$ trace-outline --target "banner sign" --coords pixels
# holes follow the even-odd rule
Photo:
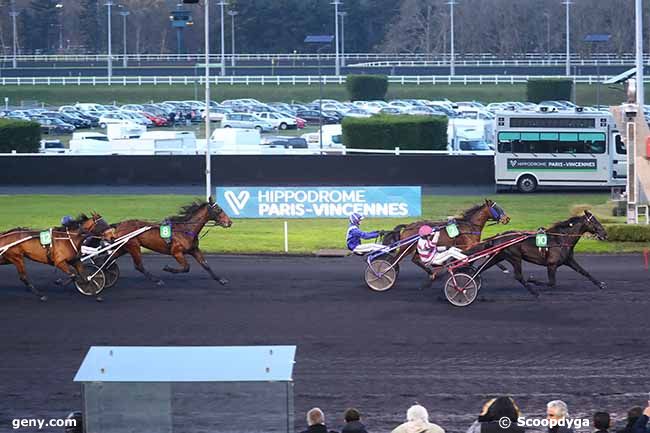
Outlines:
[[[542,159],[509,159],[507,161],[507,169],[510,170],[588,170],[597,170],[597,160],[595,159]]]
[[[347,218],[351,213],[358,212],[369,218],[385,217],[415,217],[421,215],[421,187],[416,187],[216,187],[217,201],[230,217],[239,218]]]

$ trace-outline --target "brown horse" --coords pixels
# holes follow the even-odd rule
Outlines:
[[[479,243],[482,232],[488,220],[496,221],[494,223],[508,224],[510,219],[502,208],[491,200],[486,199],[484,203],[475,206],[465,211],[462,216],[456,219],[456,224],[459,230],[460,234],[454,238],[450,238],[445,230],[441,230],[438,245],[446,247],[455,247],[465,250]],[[403,240],[418,234],[419,228],[423,225],[428,225],[432,227],[447,225],[447,221],[434,221],[424,220],[405,225],[398,225],[388,234],[384,236],[383,241],[384,245],[389,245],[399,240]],[[413,248],[414,253],[411,261],[428,273],[432,280],[436,277],[436,272],[422,262],[417,251]],[[403,246],[397,254],[401,253],[410,246]]]
[[[43,246],[40,239],[40,231],[27,228],[15,228],[0,234],[0,254],[0,265],[12,264],[16,267],[21,281],[35,294],[43,301],[47,300],[46,296],[32,285],[27,276],[24,261],[25,257],[33,261],[54,266],[62,271],[73,280],[79,277],[83,269],[82,264],[78,261],[80,248],[84,240],[91,235],[100,236],[111,228],[101,216],[93,212],[90,218],[83,214],[63,227],[56,227],[51,230],[51,245]]]
[[[224,211],[210,197],[208,202],[195,202],[182,208],[179,215],[167,218],[166,223],[170,224],[172,229],[172,236],[170,240],[163,239],[160,234],[161,224],[138,220],[128,220],[113,225],[113,238],[118,238],[144,227],[149,226],[153,228],[128,241],[118,253],[118,257],[128,253],[132,257],[135,269],[142,273],[148,279],[162,285],[162,281],[157,279],[143,267],[141,246],[155,252],[173,256],[182,267],[178,269],[165,266],[162,270],[172,273],[189,273],[190,266],[185,257],[186,253],[191,255],[210,275],[214,279],[223,285],[227,284],[227,280],[214,274],[199,247],[199,235],[202,229],[209,221],[213,221],[216,225],[227,228],[232,226],[232,221]]]
[[[574,217],[557,223],[543,231],[547,236],[547,248],[537,248],[535,237],[531,232],[510,231],[499,234],[487,239],[467,252],[467,254],[472,254],[516,238],[524,234],[530,234],[530,237],[503,250],[484,265],[483,271],[503,260],[508,261],[513,267],[515,279],[520,283],[533,295],[539,296],[539,294],[529,283],[551,287],[556,287],[556,273],[558,266],[567,266],[584,276],[600,289],[606,288],[606,283],[597,280],[586,271],[576,260],[574,256],[574,248],[582,236],[586,233],[594,234],[599,240],[607,240],[607,231],[592,213],[585,211],[584,215]],[[523,278],[522,261],[547,267],[548,283],[538,282],[531,278],[527,281]]]

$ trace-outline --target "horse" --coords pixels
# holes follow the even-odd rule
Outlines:
[[[153,228],[129,240],[117,254],[116,258],[128,253],[132,258],[135,269],[142,273],[145,277],[158,285],[162,285],[163,281],[155,278],[143,265],[141,247],[163,254],[173,256],[182,267],[178,269],[167,266],[163,267],[164,271],[176,274],[189,272],[190,266],[185,257],[186,253],[193,256],[198,263],[208,272],[213,279],[224,285],[228,282],[225,278],[219,277],[213,272],[199,247],[199,234],[205,225],[210,221],[221,227],[228,228],[232,226],[232,221],[219,205],[210,197],[208,202],[194,202],[189,205],[182,207],[179,215],[169,217],[164,221],[171,225],[172,236],[169,241],[161,237],[160,230],[161,224],[138,220],[127,220],[112,225],[112,232],[113,238],[119,238],[141,228],[148,226]]]
[[[54,266],[62,271],[73,280],[81,277],[83,266],[78,259],[81,245],[89,235],[101,236],[111,228],[100,215],[93,212],[91,217],[82,214],[65,226],[51,228],[51,244],[46,246],[41,244],[40,231],[22,227],[14,228],[0,234],[0,265],[12,264],[16,267],[20,279],[32,293],[39,297],[41,301],[46,301],[47,297],[30,282],[27,275],[24,262],[25,257],[33,261]]]
[[[457,247],[461,249],[467,249],[479,243],[483,228],[489,220],[495,221],[495,224],[501,223],[505,225],[509,223],[510,219],[503,209],[491,200],[487,199],[483,204],[478,204],[467,210],[456,221],[460,234],[452,239],[445,230],[441,230],[438,245],[446,247]],[[429,225],[433,227],[446,226],[447,222],[443,221],[432,221],[424,220],[405,225],[399,225],[383,237],[383,245],[389,245],[401,240],[417,235],[419,228],[423,225]],[[425,271],[429,276],[431,280],[435,279],[436,273],[432,268],[425,265],[420,258],[416,250],[414,248],[415,253],[412,257],[412,262]],[[396,255],[402,254],[409,245],[400,248]]]
[[[498,245],[526,234],[530,235],[527,239],[506,248],[485,263],[484,270],[503,260],[507,261],[512,265],[515,279],[520,283],[532,294],[537,297],[540,293],[528,284],[531,283],[538,286],[545,285],[550,288],[556,287],[556,272],[558,267],[567,266],[584,276],[600,289],[606,289],[606,282],[598,281],[577,262],[574,256],[574,249],[577,243],[585,233],[590,233],[600,240],[607,240],[607,232],[595,216],[587,210],[582,216],[577,216],[556,223],[547,229],[540,229],[540,233],[545,233],[547,237],[547,248],[540,248],[536,245],[535,232],[510,231],[499,234],[487,239],[480,244],[465,253],[472,254]],[[531,277],[527,281],[523,278],[522,267],[522,261],[547,267],[548,283],[538,282]]]

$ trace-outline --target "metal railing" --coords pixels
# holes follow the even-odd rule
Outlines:
[[[458,53],[454,56],[457,62],[483,62],[488,61],[499,62],[511,60],[540,62],[547,61],[565,62],[565,53],[516,53],[509,55],[486,53]],[[441,62],[449,61],[450,55],[446,53],[346,53],[341,56],[348,60],[370,61],[391,60],[399,61],[406,60]],[[78,62],[105,63],[108,59],[107,54],[51,54],[47,55],[17,55],[18,63],[35,62]],[[234,55],[235,60],[245,61],[302,60],[332,60],[336,57],[334,53],[323,53],[319,55],[315,53],[263,53],[257,54],[243,53]],[[152,62],[156,61],[171,62],[182,62],[205,63],[205,55],[198,54],[127,54],[127,60],[135,62]],[[635,57],[634,53],[595,53],[583,55],[576,53],[570,55],[572,62],[578,62],[582,60],[614,61],[634,61]],[[0,55],[0,63],[12,63],[13,55]],[[210,63],[217,63],[221,61],[220,54],[210,55]],[[121,61],[124,56],[119,54],[113,54],[112,59],[116,62]],[[225,57],[228,64],[233,56],[228,53]],[[650,60],[650,53],[643,55],[646,60]]]
[[[504,59],[500,60],[484,59],[479,60],[455,60],[455,67],[523,67],[527,66],[534,67],[540,67],[565,66],[565,60],[559,59]],[[402,67],[449,67],[451,62],[448,60],[428,61],[420,60],[400,60],[398,61],[379,61],[348,64],[347,66],[352,68],[385,67],[383,68]],[[633,66],[635,62],[634,58],[625,59],[619,58],[617,59],[572,59],[571,66]]]
[[[41,86],[45,85],[66,86],[87,86],[110,85],[120,86],[143,85],[203,85],[205,80],[204,76],[136,76],[112,77],[109,81],[108,77],[83,76],[69,77],[0,77],[0,86]],[[485,85],[518,84],[526,83],[528,79],[553,78],[567,78],[563,76],[515,75],[483,75],[443,76],[439,75],[419,76],[403,76],[389,76],[388,81],[392,84],[431,85],[474,84]],[[319,76],[213,76],[210,82],[216,85],[319,85]],[[323,85],[340,85],[346,82],[346,76],[321,76]],[[571,76],[575,83],[594,84],[606,77],[588,76]],[[650,76],[644,80],[650,83]]]

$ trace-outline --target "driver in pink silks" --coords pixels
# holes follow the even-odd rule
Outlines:
[[[451,258],[456,260],[460,260],[467,257],[461,250],[455,247],[445,248],[447,247],[437,245],[439,239],[440,233],[438,230],[434,231],[429,225],[424,225],[419,228],[418,233],[420,237],[417,244],[417,251],[422,262],[427,266],[434,266],[441,265]]]

